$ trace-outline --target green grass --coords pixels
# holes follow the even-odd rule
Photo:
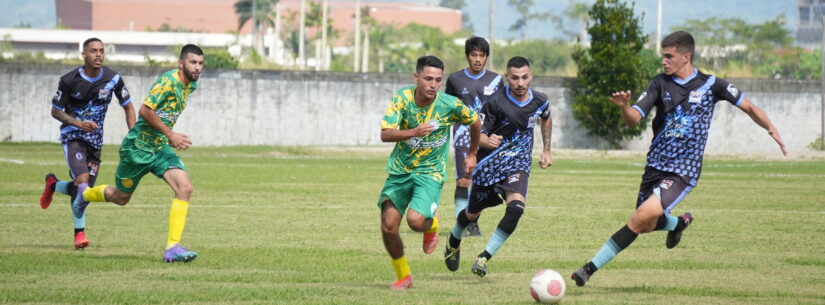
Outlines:
[[[643,155],[626,156],[558,152],[552,169],[533,171],[528,209],[513,235],[490,263],[488,276],[480,279],[468,272],[474,255],[483,250],[487,238],[468,238],[463,244],[463,262],[458,272],[452,274],[443,266],[441,247],[429,256],[420,251],[421,236],[402,225],[402,236],[416,281],[413,289],[400,293],[387,289],[395,277],[381,241],[378,210],[374,203],[386,176],[384,167],[389,149],[331,149],[267,147],[199,147],[180,153],[195,184],[183,244],[201,255],[190,264],[166,264],[161,261],[172,193],[163,181],[146,175],[130,204],[124,207],[94,202],[88,209],[88,235],[92,245],[82,252],[72,249],[72,225],[67,197],[58,194],[49,210],[41,210],[37,203],[45,173],[54,172],[63,179],[68,175],[60,146],[53,144],[0,144],[0,303],[68,304],[532,304],[527,287],[533,272],[548,267],[566,276],[592,257],[606,239],[624,224],[632,211],[644,161]],[[644,235],[581,288],[569,281],[564,304],[825,304],[825,160],[752,161],[708,156],[700,185],[677,207],[675,214],[689,209],[697,218],[676,249],[666,250],[662,231]],[[453,181],[448,181],[442,194],[441,246],[453,224]],[[106,146],[99,184],[111,184],[117,160],[116,146]],[[487,210],[480,220],[482,232],[489,235],[504,212],[502,207]]]

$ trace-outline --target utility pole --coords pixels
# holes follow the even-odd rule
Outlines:
[[[353,72],[359,72],[359,57],[360,35],[360,22],[361,24],[360,15],[360,0],[356,0],[355,11],[355,27],[354,31],[355,37],[353,53]]]
[[[260,49],[258,44],[257,33],[258,26],[257,25],[257,11],[256,13],[257,6],[257,2],[256,0],[252,0],[252,17],[251,15],[252,21],[252,45],[256,52],[260,54]]]
[[[327,54],[328,53],[327,48],[328,48],[327,43],[327,18],[328,0],[323,0],[322,5],[322,27],[321,50],[321,54],[318,62],[320,62],[319,66],[323,69],[328,69]]]
[[[487,63],[489,64],[489,69],[494,70],[493,51],[493,47],[494,43],[493,38],[493,0],[488,0],[488,37],[490,48],[490,53],[488,57]]]
[[[821,131],[820,138],[823,144],[825,144],[825,18],[821,17],[822,26],[821,33],[822,31],[821,62],[821,123]]]
[[[663,0],[658,0],[657,11],[657,39],[655,45],[656,54],[658,55],[659,54],[661,50],[660,50],[662,30],[662,24]]]
[[[301,0],[300,7],[299,30],[299,66],[302,71],[306,68],[305,41],[306,24],[305,19],[305,0]]]

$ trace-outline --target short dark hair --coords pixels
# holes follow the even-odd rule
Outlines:
[[[529,62],[526,58],[519,56],[515,56],[510,59],[507,64],[507,69],[514,68],[520,68],[525,66],[530,67],[530,63]]]
[[[426,66],[433,67],[439,69],[444,70],[444,65],[442,61],[438,58],[434,56],[430,55],[426,55],[418,58],[416,65],[416,73],[421,73]]]
[[[202,55],[204,54],[201,48],[196,45],[192,44],[188,44],[184,46],[183,46],[181,50],[180,57],[179,59],[181,60],[185,59],[187,54],[191,53],[197,55]]]
[[[99,42],[104,43],[98,38],[93,37],[85,40],[82,45],[83,49],[85,50],[88,45],[93,42]]]
[[[485,38],[474,36],[469,38],[465,42],[465,57],[469,56],[471,52],[477,50],[482,52],[485,56],[489,56],[489,51],[490,47],[488,43]]]
[[[695,42],[693,36],[689,33],[685,31],[677,31],[668,35],[662,40],[661,45],[662,49],[669,47],[675,47],[678,52],[682,54],[691,53],[691,62],[695,56]]]

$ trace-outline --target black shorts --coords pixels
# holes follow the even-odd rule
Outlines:
[[[71,140],[63,145],[65,155],[72,179],[73,179],[82,174],[89,173],[89,186],[93,186],[98,172],[100,163],[101,150],[94,148],[83,141],[79,140]]]
[[[500,204],[504,203],[504,197],[506,192],[519,193],[526,199],[528,190],[529,174],[523,171],[517,171],[499,182],[488,186],[483,186],[473,185],[471,189],[469,203],[467,211],[472,214],[478,213],[487,208],[496,206]]]
[[[642,179],[637,200],[636,207],[637,208],[652,195],[655,195],[661,199],[661,205],[666,215],[686,197],[688,193],[692,190],[693,186],[689,184],[685,178],[677,174],[661,171],[651,167],[646,167]]]

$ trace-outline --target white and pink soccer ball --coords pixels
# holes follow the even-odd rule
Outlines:
[[[564,279],[560,274],[553,270],[545,269],[536,273],[531,280],[530,287],[530,292],[532,296],[537,302],[545,304],[557,304],[563,297],[565,292],[566,286]]]

